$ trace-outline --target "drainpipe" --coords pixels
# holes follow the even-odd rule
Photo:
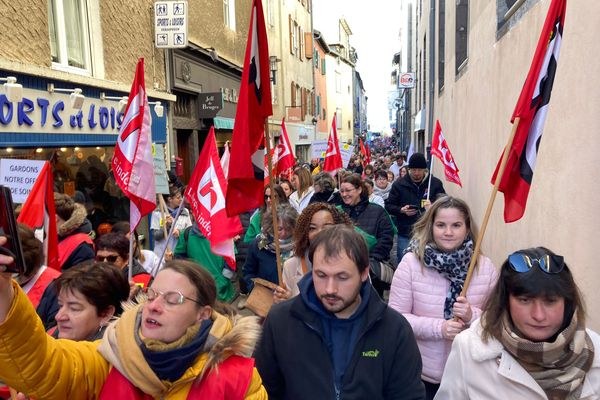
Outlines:
[[[428,42],[430,51],[429,74],[429,110],[428,134],[428,143],[431,144],[433,132],[434,105],[435,79],[435,48],[434,44],[436,43],[435,36],[435,0],[430,0],[429,29],[429,40]]]

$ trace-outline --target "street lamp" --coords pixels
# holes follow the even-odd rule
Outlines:
[[[282,60],[276,57],[278,56],[271,56],[269,57],[271,76],[271,81],[275,86],[276,82],[276,74],[279,66],[276,64]]]
[[[71,93],[70,96],[71,107],[77,110],[81,110],[85,99],[85,97],[82,93],[82,89],[78,88],[70,89],[56,88],[53,83],[48,83],[47,89],[49,93],[60,92],[64,92]]]

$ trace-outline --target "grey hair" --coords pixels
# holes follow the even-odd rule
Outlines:
[[[327,192],[335,190],[335,182],[331,175],[327,172],[320,172],[313,177],[313,187],[318,186],[322,192]]]
[[[292,231],[296,223],[298,217],[298,213],[291,205],[287,204],[277,204],[277,216],[279,220],[288,230]],[[261,223],[263,232],[273,235],[274,231],[273,226],[273,220],[272,215],[269,208],[269,211],[263,213]]]

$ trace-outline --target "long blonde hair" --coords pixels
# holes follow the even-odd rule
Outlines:
[[[458,210],[464,217],[468,235],[474,240],[478,237],[478,228],[472,217],[469,207],[466,202],[458,198],[450,196],[444,196],[435,201],[426,212],[413,226],[412,234],[411,238],[416,242],[416,247],[413,251],[421,263],[421,265],[424,265],[425,246],[434,242],[433,233],[433,226],[437,213],[441,209],[446,209],[453,208]]]

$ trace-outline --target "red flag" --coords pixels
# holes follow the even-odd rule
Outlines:
[[[112,162],[112,169],[117,183],[123,192],[130,200],[130,231],[134,231],[142,217],[152,212],[156,207],[156,198],[153,159],[151,137],[151,120],[144,78],[144,61],[141,57],[138,62],[125,113],[118,137]]]
[[[224,147],[224,151],[222,157],[221,155],[220,163],[222,167],[225,178],[227,179],[230,159],[230,155],[229,144],[230,143],[226,142]]]
[[[295,158],[293,154],[288,134],[285,125],[284,119],[282,119],[281,127],[282,127],[281,133],[277,147],[277,153],[275,157],[277,158],[276,164],[276,171],[284,171],[294,166],[295,164]],[[273,162],[275,163],[275,159]]]
[[[459,176],[459,170],[449,149],[447,142],[444,138],[439,120],[437,120],[435,131],[433,135],[431,147],[431,154],[437,156],[444,165],[445,167],[445,172],[446,180],[455,183],[462,187],[462,185]]]
[[[272,167],[272,171],[270,175],[268,169],[268,159],[266,146],[265,145],[264,152],[264,181],[263,188],[270,183],[270,176],[276,176],[277,174],[277,153],[275,152],[276,148],[271,148]],[[262,206],[262,201],[261,204]]]
[[[337,133],[336,122],[336,113],[334,113],[331,131],[328,140],[328,145],[324,164],[323,171],[335,171],[343,166]]]
[[[371,161],[371,154],[370,149],[368,143],[366,143],[365,146],[367,154],[368,159],[368,163],[372,162]]]
[[[53,187],[54,181],[50,164],[46,161],[32,189],[23,205],[17,221],[25,224],[34,230],[35,234],[43,243],[45,261],[44,264],[53,269],[60,270],[58,254],[58,240]]]
[[[517,117],[520,119],[508,157],[506,166],[499,185],[499,191],[503,192],[505,198],[504,219],[507,223],[516,221],[523,216],[532,180],[537,157],[537,153],[541,140],[559,56],[566,9],[566,0],[552,0],[528,75],[511,119],[512,124]],[[501,163],[502,156],[491,179],[494,184]]]
[[[253,0],[249,32],[242,75],[232,140],[231,157],[235,162],[230,165],[229,171],[226,207],[228,215],[237,215],[242,212],[256,208],[262,204],[263,200],[264,160],[264,127],[266,118],[272,114],[268,45],[261,0]]]
[[[363,155],[363,159],[366,164],[370,164],[371,160],[370,159],[370,154],[367,150],[367,146],[366,148],[363,143],[362,138],[359,138],[360,150],[361,154]]]
[[[199,157],[185,194],[190,203],[193,214],[203,235],[209,240],[212,252],[225,258],[226,262],[232,269],[236,267],[233,238],[243,230],[238,216],[230,218],[226,215],[225,202],[227,190],[227,183],[219,160],[214,131],[212,126]]]

